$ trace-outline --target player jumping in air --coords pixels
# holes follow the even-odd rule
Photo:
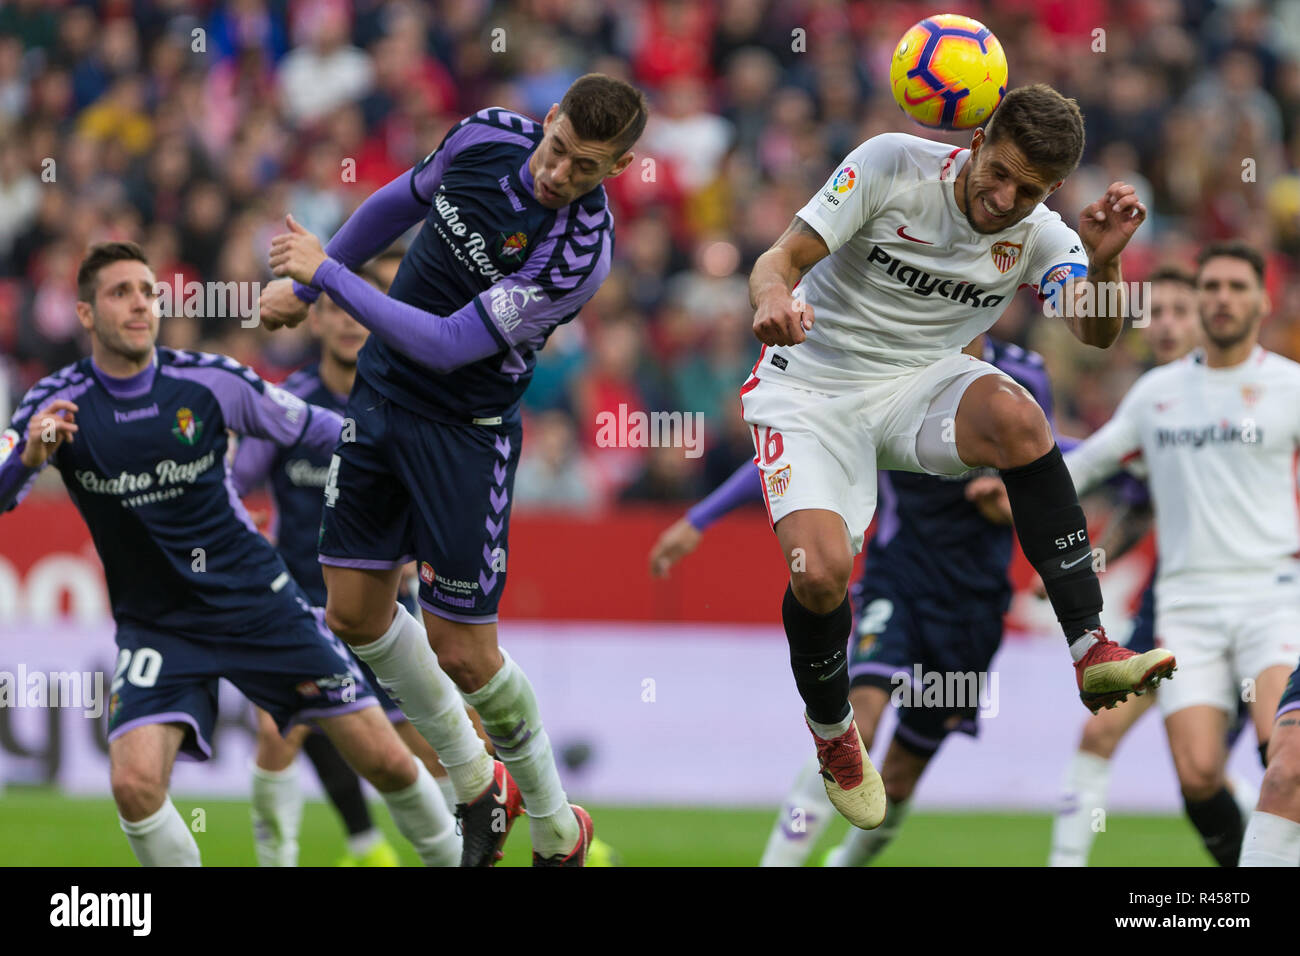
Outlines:
[[[0,512],[19,502],[41,468],[53,462],[89,529],[105,570],[119,653],[110,693],[108,734],[112,791],[130,847],[143,865],[199,865],[199,847],[166,793],[175,758],[207,760],[217,713],[217,681],[223,676],[272,716],[281,732],[295,722],[314,719],[354,767],[381,792],[396,823],[427,865],[456,865],[462,849],[452,818],[426,768],[404,747],[344,649],[325,627],[271,545],[258,533],[232,492],[226,467],[227,429],[290,447],[324,450],[336,444],[342,423],[337,415],[263,382],[255,373],[224,356],[156,348],[155,277],[140,249],[129,242],[96,245],[79,267],[77,316],[91,338],[93,354],[43,379],[27,393],[0,443]]]
[[[297,227],[272,241],[272,271],[326,292],[373,333],[361,353],[346,416],[355,424],[354,441],[345,434],[330,465],[319,551],[328,593],[328,624],[366,661],[448,769],[460,806],[466,865],[493,865],[509,829],[496,825],[498,809],[521,794],[528,813],[535,865],[583,866],[592,837],[590,816],[567,802],[531,685],[521,670],[497,644],[497,608],[504,588],[510,501],[521,441],[519,401],[532,376],[536,354],[556,327],[570,320],[597,290],[609,270],[614,228],[601,181],[626,169],[649,114],[642,93],[620,81],[592,73],[577,80],[541,123],[505,109],[488,108],[459,122],[425,161],[369,197],[322,250],[316,238]],[[420,221],[425,223],[402,262],[388,298],[348,271]],[[300,321],[305,307],[286,283],[271,283],[260,306],[267,325]],[[400,568],[411,557],[418,561],[423,625],[395,603]],[[473,706],[509,773],[494,767],[463,709]]]
[[[1075,663],[1081,698],[1093,710],[1153,685],[1174,670],[1174,655],[1159,649],[1137,656],[1107,640],[1099,620],[1102,601],[1082,510],[1046,418],[1027,391],[961,348],[994,323],[1021,284],[1066,306],[1068,328],[1085,344],[1107,348],[1119,336],[1125,313],[1098,284],[1120,282],[1120,254],[1146,213],[1132,187],[1119,182],[1081,212],[1077,234],[1041,204],[1078,164],[1084,144],[1083,120],[1075,103],[1042,84],[1012,90],[966,151],[900,133],[875,136],[852,152],[750,273],[755,335],[765,344],[741,393],[745,419],[751,426],[771,521],[792,576],[781,607],[795,680],[806,707],[828,795],[838,811],[862,829],[877,827],[885,817],[885,790],[863,747],[848,699],[849,575],[876,504],[876,469],[956,476],[981,465],[1001,471],[1022,550],[1043,579]]]
[[[1155,513],[1159,566],[1155,589],[1155,638],[1179,656],[1183,674],[1157,695],[1187,812],[1212,856],[1223,866],[1236,865],[1241,852],[1244,821],[1225,779],[1227,727],[1241,699],[1248,700],[1262,752],[1267,753],[1272,725],[1300,647],[1300,502],[1296,487],[1296,463],[1300,458],[1300,365],[1263,349],[1257,342],[1260,323],[1269,310],[1262,255],[1243,243],[1215,243],[1198,255],[1198,306],[1205,339],[1203,350],[1146,373],[1125,396],[1110,421],[1065,457],[1077,488],[1083,493],[1122,468],[1139,466],[1146,473]]]
[[[1001,492],[1001,483],[995,475],[975,472],[959,479],[894,472],[879,475],[881,510],[861,573],[852,588],[852,602],[857,622],[849,656],[850,700],[864,743],[869,747],[894,691],[911,682],[915,672],[970,675],[974,680],[960,685],[964,697],[921,706],[921,687],[898,699],[899,720],[881,769],[888,803],[885,823],[871,831],[851,828],[826,862],[835,866],[865,866],[898,835],[920,776],[953,730],[975,735],[980,706],[977,675],[986,675],[1003,636],[1002,622],[1013,593],[1007,572],[1012,553],[1011,519],[984,500]],[[832,817],[816,758],[798,775],[781,808],[761,859],[761,866],[802,866]],[[696,546],[705,526],[741,503],[762,498],[762,479],[748,461],[733,476],[662,535],[651,552],[651,568],[660,574]],[[1052,395],[1041,357],[981,334],[964,352],[978,356],[1029,390],[1051,420]]]

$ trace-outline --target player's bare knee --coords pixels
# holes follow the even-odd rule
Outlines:
[[[1121,735],[1113,728],[1101,722],[1090,720],[1085,725],[1079,748],[1080,750],[1105,759],[1110,759],[1118,745]]]
[[[111,774],[111,790],[121,816],[129,821],[139,821],[153,814],[162,806],[166,796],[166,783],[158,773],[135,765],[126,764],[113,767]]]
[[[995,457],[994,466],[1001,470],[1029,464],[1051,451],[1054,441],[1050,427],[1040,406],[1025,394],[1016,395],[1000,392],[993,398],[993,417],[992,452]]]
[[[815,556],[808,559],[802,571],[792,567],[791,587],[797,600],[807,609],[815,613],[828,613],[839,607],[844,601],[852,568],[851,561],[841,562],[819,556]]]
[[[325,622],[327,627],[342,640],[348,643],[366,643],[382,636],[390,621],[382,621],[367,613],[363,606],[328,600],[325,611]]]
[[[381,793],[390,793],[410,787],[418,779],[415,758],[395,737],[391,743],[383,747],[373,755],[363,776]]]
[[[1227,784],[1221,768],[1209,766],[1184,767],[1179,773],[1180,785],[1183,796],[1189,802],[1198,802],[1208,800],[1213,797]]]

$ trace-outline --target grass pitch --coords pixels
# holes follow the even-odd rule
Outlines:
[[[660,867],[751,866],[758,864],[776,810],[696,808],[632,808],[589,805],[599,837],[615,849],[624,865]],[[46,789],[11,788],[0,794],[0,865],[71,866],[135,866],[135,861],[119,827],[112,799],[67,797]],[[1049,850],[1051,818],[1042,813],[918,812],[909,817],[899,838],[877,861],[880,866],[1043,866]],[[1181,816],[1111,814],[1096,841],[1090,862],[1093,866],[1208,866],[1212,864],[1191,825]],[[206,866],[251,866],[255,864],[248,802],[184,797],[173,800],[195,833]],[[299,842],[301,866],[334,866],[344,857],[343,829],[326,803],[307,803]],[[531,862],[526,819],[513,829],[502,866],[527,866]],[[416,855],[398,834],[381,802],[371,808],[405,865],[419,866]],[[810,861],[816,865],[848,826],[837,820],[822,838]]]

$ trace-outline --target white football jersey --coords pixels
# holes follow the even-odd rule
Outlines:
[[[1201,351],[1148,372],[1136,382],[1107,424],[1064,457],[1081,494],[1123,468],[1143,467],[1154,507],[1159,560],[1158,599],[1192,603],[1250,597],[1253,585],[1300,585],[1300,499],[1297,487],[1297,464],[1300,460],[1300,365],[1257,346],[1246,361],[1228,368],[1207,368]]]
[[[872,137],[848,155],[825,185],[797,214],[822,237],[831,253],[806,274],[796,290],[814,310],[814,324],[803,344],[772,349],[762,364],[822,388],[851,383],[865,374],[879,374],[881,366],[923,366],[955,353],[993,325],[1022,284],[1038,290],[1043,284],[1086,273],[1087,256],[1078,234],[1041,203],[1021,222],[995,234],[976,233],[956,205],[954,183],[970,151],[904,134],[890,133]]]

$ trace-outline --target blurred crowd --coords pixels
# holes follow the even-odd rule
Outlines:
[[[749,267],[853,147],[876,133],[899,129],[965,146],[970,134],[932,134],[913,124],[895,106],[886,82],[890,55],[906,27],[936,10],[933,3],[820,0],[523,0],[509,4],[482,0],[232,0],[228,2],[11,0],[0,7],[0,414],[41,376],[87,352],[74,311],[76,266],[88,243],[110,238],[140,241],[162,281],[268,282],[267,249],[286,212],[327,238],[363,198],[431,151],[460,116],[496,104],[540,119],[576,77],[591,70],[621,76],[646,89],[653,115],[632,168],[608,184],[617,235],[614,269],[596,298],[544,348],[526,403],[526,441],[516,492],[518,505],[596,508],[617,500],[688,500],[708,489],[754,452],[739,412],[738,390],[756,356],[746,284]],[[1003,0],[946,5],[988,24],[1006,48],[1012,86],[1045,81],[1078,100],[1088,123],[1084,164],[1049,202],[1069,223],[1116,178],[1135,184],[1152,213],[1125,255],[1125,279],[1137,280],[1163,261],[1190,263],[1200,242],[1240,236],[1268,251],[1273,309],[1265,345],[1300,360],[1300,2],[1166,0]],[[1024,291],[993,331],[1045,355],[1054,378],[1059,429],[1082,436],[1099,426],[1150,359],[1136,333],[1106,352],[1082,347]],[[165,318],[162,344],[229,353],[275,381],[313,357],[307,327],[270,334],[227,316]],[[689,460],[681,448],[609,449],[597,446],[597,415],[620,407],[703,413],[705,454]]]

